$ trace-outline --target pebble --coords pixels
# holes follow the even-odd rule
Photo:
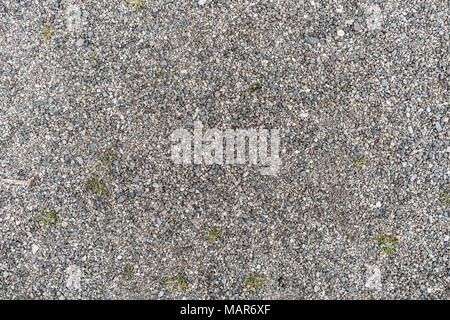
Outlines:
[[[36,254],[36,252],[40,249],[38,248],[40,247],[35,244],[33,244],[32,247],[32,253],[35,254]]]
[[[83,165],[84,163],[83,159],[81,158],[83,157],[78,157],[80,156],[76,157],[76,160],[79,165]]]
[[[317,43],[319,40],[319,39],[315,37],[305,36],[305,39],[307,43],[312,44],[312,45],[317,44]]]
[[[75,44],[77,47],[81,47],[84,43],[84,40],[80,38],[80,39],[77,40]]]
[[[435,125],[436,130],[439,132],[443,131],[442,130],[441,124],[438,122],[436,122]]]

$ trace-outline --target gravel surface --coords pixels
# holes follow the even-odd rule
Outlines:
[[[352,1],[146,0],[33,0],[1,0],[0,11],[0,179],[0,196],[0,299],[10,299],[447,299],[450,190],[449,167],[449,9],[447,0]],[[192,130],[194,121],[201,121],[206,128],[280,128],[282,166],[276,176],[263,176],[256,165],[175,165],[170,158],[170,135],[177,127]],[[13,179],[32,183],[14,184]]]

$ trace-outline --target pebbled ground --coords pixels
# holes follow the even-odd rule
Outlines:
[[[290,1],[229,1],[135,0],[131,1],[3,0],[0,5],[0,179],[35,180],[31,187],[0,182],[0,299],[447,299],[450,183],[449,174],[449,10],[447,1]],[[280,128],[282,168],[276,176],[261,176],[257,166],[207,165],[178,166],[170,160],[170,135],[177,127],[192,130],[194,121],[202,121],[205,128]]]

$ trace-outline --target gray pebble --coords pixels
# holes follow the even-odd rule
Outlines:
[[[435,125],[436,130],[439,132],[443,131],[442,130],[441,124],[438,122],[436,122]]]
[[[80,156],[76,157],[76,161],[77,161],[79,165],[83,165],[84,161],[83,161],[82,157],[78,157]]]
[[[315,37],[305,36],[305,38],[306,42],[313,45],[317,43],[319,40],[319,39]]]
[[[84,43],[84,40],[81,38],[77,40],[75,44],[77,47],[81,47]]]

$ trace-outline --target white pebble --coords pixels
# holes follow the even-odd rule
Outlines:
[[[84,43],[84,40],[80,38],[80,39],[77,40],[75,44],[77,47],[81,47]]]
[[[300,113],[299,116],[302,118],[307,118],[309,115],[309,113],[308,113],[302,112],[304,113]]]
[[[36,254],[36,253],[39,249],[39,247],[35,244],[33,244],[32,247],[32,253],[35,254]]]

